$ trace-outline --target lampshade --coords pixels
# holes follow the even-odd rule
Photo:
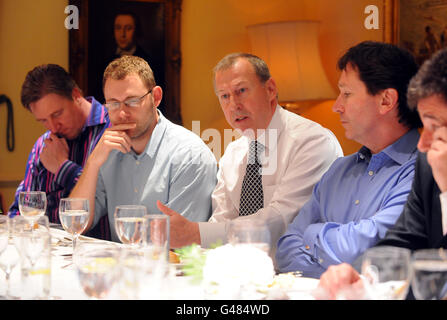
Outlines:
[[[289,102],[309,100],[317,100],[332,99],[336,97],[336,93],[329,83],[321,63],[321,59],[318,44],[319,21],[289,21],[287,22],[276,22],[247,26],[252,48],[252,53],[263,59],[269,67],[272,76],[275,80],[278,88],[279,102]]]

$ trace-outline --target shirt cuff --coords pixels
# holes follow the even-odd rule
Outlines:
[[[217,243],[218,241],[222,241],[222,243],[227,243],[226,234],[226,222],[198,222],[201,242],[201,248],[208,248],[212,245]]]
[[[305,231],[303,235],[303,244],[305,252],[312,256],[317,261],[318,261],[317,252],[315,244],[317,240],[318,235],[323,227],[325,223],[316,223],[308,226]]]
[[[439,195],[440,199],[441,207],[442,227],[443,235],[446,235],[447,231],[447,190]]]
[[[75,185],[78,179],[78,178],[82,172],[82,167],[75,163],[75,162],[68,160],[66,160],[61,166],[58,171],[55,178],[55,182],[60,185],[63,186],[69,190],[71,190]]]

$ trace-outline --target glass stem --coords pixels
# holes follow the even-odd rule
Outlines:
[[[73,247],[73,254],[74,252],[77,244],[78,238],[78,236],[77,235],[73,235],[72,241]]]
[[[10,276],[11,272],[9,271],[10,272],[5,272],[5,278],[7,287],[6,290],[6,296],[8,300],[11,297],[10,292]]]

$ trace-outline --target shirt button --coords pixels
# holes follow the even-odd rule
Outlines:
[[[306,250],[309,250],[310,248],[307,244],[305,247]]]
[[[359,200],[355,200],[355,204],[358,205],[360,201]]]
[[[374,173],[373,171],[369,171],[368,173],[371,177]]]
[[[136,189],[135,187],[134,192],[137,193],[138,191],[137,187]]]
[[[319,261],[320,264],[323,263],[323,259],[320,258]]]
[[[137,160],[136,163],[136,165],[139,165],[140,163],[141,162]]]

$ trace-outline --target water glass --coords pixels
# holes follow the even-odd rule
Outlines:
[[[121,299],[135,300],[140,299],[140,292],[146,283],[143,286],[145,271],[145,262],[146,258],[143,250],[139,250],[142,248],[132,247],[128,247],[122,250],[121,249],[120,260],[120,269],[119,290]]]
[[[412,286],[413,293],[416,299],[421,300],[447,300],[447,252],[441,248],[439,249],[427,249],[415,251],[412,256],[412,267],[413,271]]]
[[[257,247],[262,250],[269,254],[270,254],[271,235],[268,227],[263,220],[256,220],[248,218],[238,218],[230,221],[229,226],[227,232],[227,238],[228,242],[234,245],[247,245]]]
[[[145,283],[139,289],[139,294],[141,299],[160,299],[160,296],[166,288],[166,279],[169,274],[168,251],[166,248],[159,245],[149,243],[138,249],[143,258],[140,268],[142,273],[138,275],[143,277],[141,283]]]
[[[59,216],[63,229],[72,235],[72,245],[74,251],[80,234],[85,231],[87,227],[89,219],[89,200],[84,198],[64,198],[60,200],[59,209]]]
[[[4,215],[0,215],[0,254],[5,250],[8,244],[9,233],[8,228],[8,217]]]
[[[39,191],[24,191],[19,193],[19,208],[20,214],[31,221],[35,220],[38,217],[45,215],[47,204],[47,200],[45,192]]]
[[[123,244],[127,244],[136,246],[141,245],[144,243],[146,236],[146,223],[144,218],[147,213],[146,207],[141,205],[120,205],[115,208],[114,216],[115,224],[115,229],[118,237]]]
[[[98,299],[106,299],[120,278],[120,248],[115,245],[104,243],[95,243],[81,242],[74,252],[73,259],[77,272],[80,284],[85,293],[89,298]]]
[[[408,249],[389,246],[380,246],[371,248],[364,253],[362,264],[362,275],[365,279],[365,299],[382,300],[400,300],[405,299],[408,291],[411,278],[411,274],[410,259],[411,253]]]
[[[169,249],[170,245],[169,241],[170,237],[170,231],[169,216],[162,214],[149,214],[144,216],[145,220],[146,234],[145,242],[145,246],[151,246],[152,250],[159,250],[159,255],[169,261]]]
[[[9,237],[10,233],[9,232],[9,217],[1,215],[0,218],[0,269],[2,269],[5,274],[6,285],[4,294],[6,298],[11,298],[10,287],[10,275],[13,268],[15,264],[14,261],[14,257],[18,258],[18,252],[13,253],[12,261],[13,263],[12,265],[10,259],[8,256],[13,248],[10,247],[9,242],[10,244]]]
[[[18,216],[11,220],[10,229],[14,244],[20,253],[21,285],[22,299],[49,299],[51,288],[51,240],[48,217],[44,216],[39,217],[31,222],[28,219]]]

